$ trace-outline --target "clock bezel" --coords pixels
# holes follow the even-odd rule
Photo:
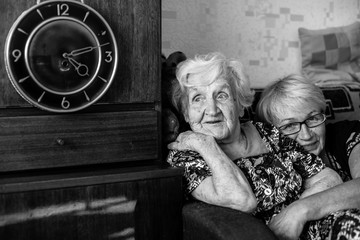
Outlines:
[[[117,69],[118,61],[118,49],[115,36],[110,26],[100,13],[84,3],[70,0],[49,0],[33,6],[22,13],[13,24],[6,39],[5,48],[5,65],[8,76],[13,86],[20,96],[32,105],[43,110],[59,113],[75,112],[88,107],[97,102],[107,91],[114,80]],[[101,21],[101,26],[108,36],[106,36],[110,43],[108,48],[112,50],[111,61],[107,66],[105,62],[106,57],[103,53],[103,46],[99,50],[97,63],[98,62],[97,68],[90,81],[81,88],[71,92],[65,92],[48,91],[39,85],[39,88],[46,90],[47,95],[52,94],[51,99],[56,99],[58,105],[54,106],[48,103],[42,102],[42,98],[45,92],[36,100],[29,89],[23,89],[20,82],[21,80],[15,72],[17,70],[22,70],[24,62],[20,67],[16,67],[12,61],[11,45],[16,31],[21,24],[28,16],[36,11],[44,10],[44,6],[55,8],[60,5],[66,4],[71,7],[84,12],[88,12],[93,15],[92,21],[96,22]],[[28,45],[31,38],[37,29],[48,22],[56,21],[65,19],[76,22],[92,33],[94,33],[94,37],[99,45],[101,44],[100,35],[96,36],[95,30],[98,26],[91,25],[80,20],[77,15],[61,16],[45,13],[51,17],[44,19],[38,23],[31,25],[25,44],[21,43],[23,48],[21,51],[22,57],[21,61],[24,61],[28,72],[29,78],[38,84],[33,74],[28,66]],[[90,85],[93,88],[91,81],[98,77],[102,80],[103,84],[98,84],[100,89],[91,89],[91,98],[85,91]],[[61,107],[63,103],[67,101],[66,97],[76,99],[77,106],[65,105]],[[107,78],[103,78],[98,74],[101,67],[103,72],[107,74]],[[85,95],[83,100],[79,100],[81,97],[75,94],[82,94],[82,90]],[[100,81],[98,78],[96,81]]]

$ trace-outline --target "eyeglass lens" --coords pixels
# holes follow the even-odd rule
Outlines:
[[[286,135],[289,135],[294,134],[300,131],[301,129],[301,125],[304,124],[308,127],[311,128],[318,126],[323,123],[326,119],[326,117],[324,114],[321,113],[311,116],[303,121],[304,122],[298,122],[290,123],[280,127],[279,129]]]

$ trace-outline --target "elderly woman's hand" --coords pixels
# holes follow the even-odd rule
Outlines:
[[[199,152],[203,151],[215,141],[214,137],[200,133],[198,133],[191,131],[185,131],[187,132],[180,133],[176,140],[168,145],[168,148],[172,150],[191,150]]]

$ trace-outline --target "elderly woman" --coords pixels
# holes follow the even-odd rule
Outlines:
[[[337,123],[325,125],[326,118],[325,114],[326,103],[321,89],[307,79],[299,75],[289,75],[269,85],[263,92],[257,106],[257,115],[260,120],[273,124],[278,127],[281,133],[295,140],[308,151],[321,157],[326,165],[338,171],[345,181],[353,178],[354,179],[346,183],[339,185],[319,194],[297,201],[296,205],[289,207],[274,218],[272,223],[281,226],[283,232],[289,229],[289,225],[296,227],[298,219],[303,219],[306,221],[317,219],[324,216],[327,212],[340,209],[355,208],[360,208],[360,143],[360,121],[342,121]],[[360,224],[359,216],[351,215],[346,217],[348,224]],[[320,206],[328,206],[328,211],[317,211],[317,209],[324,209]],[[300,216],[305,212],[309,213],[305,216]]]
[[[185,121],[189,123],[191,130],[181,133],[174,142],[167,145],[171,150],[168,157],[168,162],[174,166],[185,168],[186,192],[187,196],[212,204],[236,209],[253,214],[268,223],[286,207],[300,198],[304,198],[338,184],[342,181],[336,172],[326,167],[320,158],[307,152],[295,141],[282,135],[277,128],[266,124],[249,122],[240,124],[239,118],[244,114],[244,108],[252,105],[253,93],[245,76],[240,62],[226,59],[223,55],[214,53],[189,59],[179,64],[177,72],[178,85],[174,88],[173,97],[173,103],[184,116]],[[324,238],[324,233],[316,230],[323,228],[327,230],[325,234],[330,233],[333,222],[318,221],[302,231],[305,222],[291,234],[289,239],[297,239],[302,232],[302,239],[311,239],[311,232],[315,230],[319,238]]]

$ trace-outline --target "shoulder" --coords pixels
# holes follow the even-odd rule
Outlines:
[[[276,151],[276,152],[284,150],[287,151],[294,149],[295,148],[297,144],[295,140],[289,138],[281,134],[280,132],[274,125],[266,123],[260,122],[252,122],[252,123],[256,128],[260,135],[264,141],[271,149]]]
[[[272,136],[275,137],[279,135],[279,131],[274,125],[266,123],[260,122],[256,122],[250,121],[247,123],[254,125],[259,133],[262,135],[268,136]]]
[[[343,121],[336,122],[334,123],[330,123],[326,125],[326,146],[328,146],[332,148],[334,147],[333,145],[337,146],[340,144],[345,144],[360,135],[360,121],[355,120],[351,121],[347,120],[343,120]]]

